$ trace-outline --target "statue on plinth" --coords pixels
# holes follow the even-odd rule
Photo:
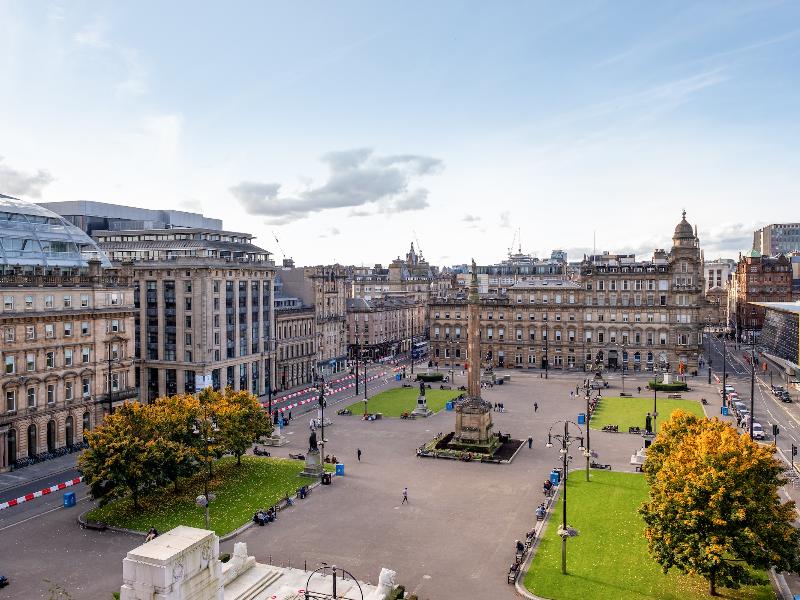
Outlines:
[[[652,423],[651,414],[648,412],[645,419],[645,432],[648,433],[652,433]]]
[[[419,395],[423,398],[426,394],[426,390],[425,383],[424,381],[420,381],[419,388]]]
[[[309,437],[309,452],[318,452],[318,445],[316,433],[317,432],[313,431],[312,432]]]

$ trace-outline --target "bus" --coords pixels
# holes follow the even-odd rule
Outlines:
[[[417,360],[427,355],[428,353],[428,341],[422,341],[420,342],[416,342],[412,344],[411,355],[413,360]]]

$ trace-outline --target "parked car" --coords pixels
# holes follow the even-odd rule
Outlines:
[[[777,386],[773,385],[772,387],[772,391],[775,396],[779,395],[786,390],[784,388],[783,386]]]
[[[747,406],[742,402],[739,401],[734,403],[734,411],[738,414],[742,412],[740,411],[747,410]]]
[[[784,391],[777,395],[781,401],[785,403],[791,403],[792,399],[790,394],[788,391]]]
[[[757,422],[753,422],[752,427],[753,433],[752,437],[756,440],[765,440],[765,435],[761,424]]]
[[[735,388],[733,386],[727,385],[725,389],[726,394],[734,393],[735,392]],[[719,392],[720,396],[723,396],[723,389],[721,388],[720,387]]]

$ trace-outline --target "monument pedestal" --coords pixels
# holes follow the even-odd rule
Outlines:
[[[412,415],[417,416],[427,417],[433,414],[427,407],[426,397],[423,394],[418,397],[417,405],[413,411],[412,410]]]
[[[275,446],[280,447],[288,444],[289,440],[283,436],[280,429],[273,431],[272,435],[268,437],[263,439],[260,443],[266,446]]]
[[[323,473],[323,469],[322,458],[319,450],[311,450],[306,454],[304,470],[301,472],[301,476],[316,478],[320,478]]]

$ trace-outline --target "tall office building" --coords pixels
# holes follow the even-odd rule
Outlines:
[[[771,224],[759,229],[754,232],[753,250],[757,251],[760,255],[773,256],[800,251],[800,223],[788,223],[784,224]]]
[[[146,230],[94,231],[94,237],[115,264],[123,265],[132,272],[136,318],[137,385],[141,387],[143,400],[150,401],[160,396],[186,392],[191,393],[210,385],[219,390],[227,386],[262,396],[277,388],[273,380],[275,351],[273,302],[275,268],[268,251],[254,245],[249,234],[201,228],[174,228]]]

